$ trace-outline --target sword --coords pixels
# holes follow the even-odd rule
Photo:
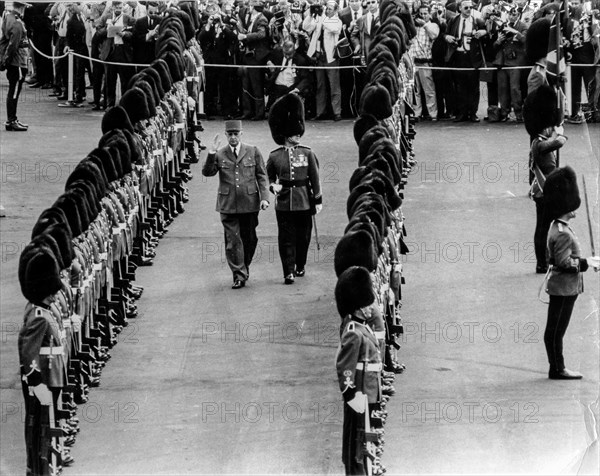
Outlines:
[[[583,186],[586,212],[587,216],[589,232],[590,237],[591,249],[592,256],[595,256],[595,246],[592,227],[590,214],[588,200],[587,191],[586,187],[585,176],[582,175]]]
[[[315,239],[317,247],[317,250],[320,251],[320,247],[318,231],[316,219],[316,215],[313,215],[312,218],[313,222],[313,226],[315,234]]]

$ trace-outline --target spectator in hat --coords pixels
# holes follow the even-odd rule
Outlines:
[[[219,187],[216,210],[219,212],[224,229],[227,262],[233,274],[233,289],[243,288],[249,277],[249,269],[258,241],[256,233],[259,210],[266,210],[269,205],[268,179],[262,155],[257,147],[241,143],[242,123],[238,120],[229,120],[224,122],[228,144],[222,148],[219,148],[221,141],[217,133],[202,170],[204,176],[213,176],[219,173]]]
[[[597,272],[600,266],[600,257],[582,258],[579,242],[570,224],[570,220],[576,216],[575,212],[581,203],[575,172],[569,166],[555,170],[547,178],[544,190],[544,198],[546,211],[553,220],[548,233],[547,249],[551,268],[549,272],[546,290],[550,297],[544,340],[549,363],[548,379],[559,380],[568,380],[581,379],[582,375],[565,367],[563,352],[563,339],[567,329],[578,294],[583,293],[583,279],[581,274],[591,265]]]
[[[305,268],[312,232],[312,216],[322,210],[322,198],[319,174],[319,165],[317,157],[311,149],[299,144],[305,129],[304,118],[304,106],[299,96],[293,93],[288,93],[273,104],[269,114],[269,125],[273,139],[280,147],[270,153],[266,167],[271,191],[275,194],[276,200],[275,210],[277,219],[279,252],[283,268],[284,284],[294,284],[295,277],[305,276]]]

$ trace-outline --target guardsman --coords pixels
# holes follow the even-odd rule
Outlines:
[[[229,145],[219,149],[221,137],[217,134],[202,170],[203,176],[215,176],[218,172],[220,181],[216,210],[220,213],[225,235],[226,256],[229,266],[233,273],[233,289],[243,288],[249,276],[249,269],[258,241],[256,230],[259,210],[267,210],[269,202],[268,180],[263,158],[258,147],[241,143],[242,129],[242,122],[238,120],[225,121],[225,129]]]
[[[6,97],[7,122],[5,124],[6,131],[28,131],[28,125],[19,121],[17,117],[17,103],[27,71],[27,64],[29,53],[29,43],[25,26],[22,18],[26,7],[31,5],[24,2],[14,1],[12,10],[7,12],[3,17],[1,21],[0,50],[0,70],[6,70],[6,74],[9,85]]]
[[[582,379],[582,375],[565,367],[563,352],[563,338],[566,332],[577,296],[583,292],[583,278],[581,274],[591,266],[597,271],[600,266],[600,257],[583,258],[577,237],[569,224],[581,202],[575,172],[570,166],[553,170],[548,176],[544,189],[545,212],[553,219],[548,233],[547,244],[550,267],[546,289],[550,297],[544,340],[549,362],[549,379],[558,380]]]
[[[270,153],[267,163],[267,172],[271,190],[276,196],[276,214],[278,226],[278,238],[279,252],[282,263],[285,284],[293,284],[296,276],[304,276],[308,250],[312,232],[312,216],[322,210],[322,197],[320,184],[318,159],[310,148],[299,144],[300,139],[304,132],[304,106],[299,96],[293,93],[288,93],[273,104],[269,117],[269,124],[274,141],[281,146]]]
[[[18,344],[21,369],[22,385],[26,411],[25,432],[27,459],[27,475],[37,475],[56,474],[61,463],[59,450],[54,443],[52,430],[55,426],[55,411],[61,390],[66,383],[65,356],[60,327],[53,315],[51,309],[55,296],[63,287],[56,258],[47,247],[39,247],[21,255],[19,274],[22,292],[29,302],[26,307],[23,325],[19,333]]]
[[[336,363],[339,385],[344,401],[344,413],[342,458],[347,475],[369,474],[367,460],[375,456],[369,449],[367,433],[370,429],[370,411],[369,406],[378,403],[380,396],[380,380],[382,365],[378,339],[367,323],[371,316],[371,305],[376,301],[370,272],[364,267],[354,266],[349,268],[340,275],[335,290],[335,295],[338,311],[342,319],[341,332],[341,342],[336,359]]]

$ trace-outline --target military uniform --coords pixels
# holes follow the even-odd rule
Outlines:
[[[380,394],[380,377],[382,369],[381,357],[378,339],[373,331],[366,323],[359,310],[344,319],[342,325],[341,345],[336,360],[336,365],[339,385],[344,399],[344,414],[343,437],[342,459],[346,469],[346,474],[367,474],[365,456],[365,449],[366,441],[364,437],[365,425],[365,415],[355,412],[348,404],[359,391],[365,394],[369,404],[374,404],[378,402]],[[365,411],[370,412],[368,406]]]
[[[51,430],[55,425],[53,418],[54,411],[42,405],[34,393],[33,388],[41,384],[46,385],[52,393],[53,401],[52,406],[56,406],[59,394],[66,381],[66,356],[61,334],[61,330],[49,307],[28,303],[26,308],[23,326],[19,334],[18,343],[24,400],[26,413],[25,434],[27,454],[27,474],[36,475],[49,474],[51,464],[54,468],[59,463],[60,453],[56,451],[56,446],[51,443],[52,438]]]
[[[571,316],[578,294],[583,293],[583,278],[581,273],[588,269],[587,259],[580,258],[580,248],[578,240],[573,231],[567,222],[558,219],[552,222],[548,235],[548,250],[550,267],[546,291],[550,296],[547,325],[544,335],[544,340],[551,371],[563,371],[565,367],[563,352],[563,339],[570,321]]]
[[[267,174],[271,185],[277,182],[283,187],[276,197],[276,203],[275,207],[278,225],[278,238],[279,252],[282,263],[284,276],[288,276],[296,271],[304,270],[312,232],[312,216],[315,212],[314,206],[322,203],[322,196],[319,175],[319,166],[317,158],[310,148],[302,145],[290,148],[282,146],[270,153],[267,163]]]
[[[229,266],[233,273],[233,280],[245,282],[248,278],[248,269],[253,257],[258,241],[256,230],[258,223],[258,215],[261,200],[269,200],[268,181],[263,158],[257,147],[240,143],[237,158],[229,145],[222,148],[215,153],[209,153],[202,170],[203,176],[215,176],[218,172],[220,182],[219,186],[216,209],[220,213],[225,235],[226,256]]]

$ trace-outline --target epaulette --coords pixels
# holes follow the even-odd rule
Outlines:
[[[286,148],[283,146],[281,146],[271,151],[271,153],[275,152],[281,149],[282,149]]]
[[[296,147],[300,147],[310,150],[312,149],[308,146],[306,146],[304,145],[300,144]]]
[[[558,230],[559,232],[563,232],[564,230],[563,224],[559,222],[557,224]]]
[[[352,332],[356,331],[355,326],[355,322],[353,321],[351,321],[348,326],[347,329],[347,331],[354,331]]]

